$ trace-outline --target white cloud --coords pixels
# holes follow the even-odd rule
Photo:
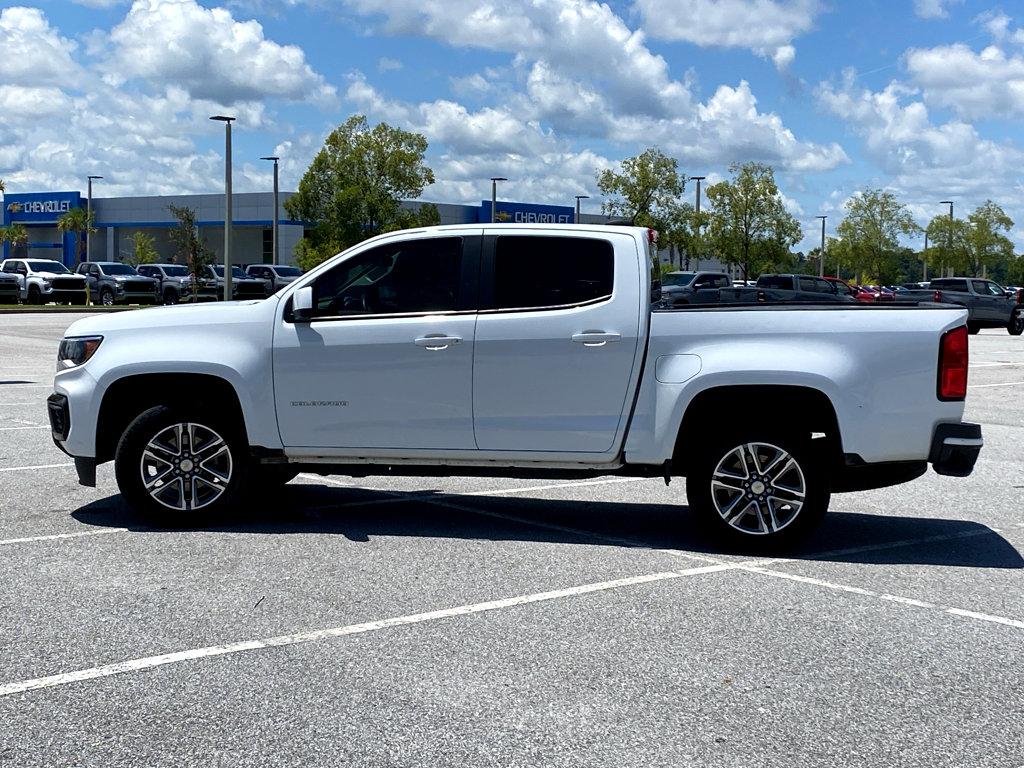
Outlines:
[[[914,9],[917,16],[921,18],[928,19],[946,18],[949,15],[948,6],[955,4],[962,3],[964,0],[914,0]]]
[[[818,98],[826,109],[846,121],[847,125],[864,139],[866,155],[886,174],[880,186],[890,187],[907,202],[918,217],[926,221],[934,212],[937,201],[947,197],[957,201],[957,207],[972,207],[993,196],[1004,206],[1024,207],[1024,193],[1018,171],[1024,163],[1024,150],[1011,143],[983,139],[970,123],[955,119],[939,124],[933,123],[916,90],[895,82],[880,91],[858,88],[852,72],[847,72],[841,86],[824,83],[819,86]]]
[[[671,79],[666,60],[647,49],[643,32],[631,30],[607,5],[585,0],[509,0],[500,4],[488,0],[346,0],[357,12],[370,16],[383,16],[382,31],[389,34],[423,36],[459,47],[468,47],[507,52],[527,62],[543,59],[550,66],[567,75],[585,77],[600,84],[602,92],[616,110],[624,113],[662,116],[683,113],[689,109],[690,95],[688,84]]]
[[[280,45],[265,38],[262,26],[256,21],[236,21],[228,10],[221,8],[205,9],[192,0],[136,0],[125,19],[110,32],[110,56],[105,65],[108,80],[116,85],[133,78],[140,78],[155,86],[170,85],[183,87],[195,98],[231,104],[270,97],[330,104],[335,98],[335,89],[310,67],[301,48],[291,45]]]
[[[819,0],[636,0],[636,6],[643,16],[646,28],[653,37],[666,40],[683,41],[701,46],[736,47],[749,49],[761,56],[772,59],[778,69],[785,70],[795,57],[795,49],[791,44],[794,39],[812,28],[817,14],[823,9]]]
[[[396,59],[387,57],[381,57],[377,63],[377,68],[379,72],[384,73],[384,72],[401,70],[403,66],[402,62]]]
[[[81,75],[79,67],[71,57],[77,46],[73,41],[63,38],[52,28],[41,10],[27,7],[10,7],[0,10],[0,60],[3,66],[2,79],[3,83],[30,86],[50,85],[54,86],[67,85],[76,82]]]
[[[907,68],[914,83],[922,87],[925,101],[932,105],[952,108],[963,118],[1024,115],[1024,55],[1009,55],[998,46],[992,45],[977,53],[962,43],[926,49],[910,49],[906,55]]]

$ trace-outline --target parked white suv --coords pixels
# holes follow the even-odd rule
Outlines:
[[[52,302],[76,305],[85,305],[87,300],[86,277],[72,273],[61,263],[55,260],[30,259],[7,259],[0,267],[0,271],[17,275],[22,302],[37,305]]]
[[[617,474],[664,478],[687,476],[686,499],[696,515],[725,536],[748,542],[782,541],[810,530],[826,512],[831,492],[889,486],[916,478],[931,464],[939,474],[968,475],[982,446],[980,426],[961,422],[968,373],[966,310],[942,305],[901,306],[814,304],[658,307],[648,230],[630,227],[499,224],[423,228],[375,237],[331,259],[268,299],[166,308],[79,320],[67,330],[58,355],[55,391],[48,401],[54,440],[74,458],[81,483],[94,486],[96,464],[114,460],[118,485],[130,505],[174,523],[210,515],[252,492],[285,482],[304,468],[357,475],[371,473],[572,477]]]

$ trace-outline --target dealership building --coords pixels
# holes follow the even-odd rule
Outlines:
[[[223,258],[225,199],[223,194],[92,198],[96,231],[91,235],[90,252],[93,261],[122,261],[133,252],[136,233],[144,233],[152,237],[161,261],[175,261],[175,249],[168,235],[177,224],[170,206],[190,208],[195,212],[200,237],[221,262]],[[3,243],[3,257],[22,256],[60,261],[72,269],[76,264],[79,250],[75,233],[62,233],[57,227],[58,217],[74,208],[86,208],[86,198],[78,191],[55,192],[7,193],[3,200],[3,226],[18,222],[27,228],[29,235],[27,249],[21,247],[15,255],[10,243]],[[281,205],[275,213],[273,192],[254,193],[237,193],[232,196],[232,262],[237,264],[268,263],[272,260],[272,227],[275,214],[279,223],[280,263],[293,263],[295,248],[303,237],[305,223],[291,219],[283,204],[293,193],[280,193]],[[551,223],[573,223],[574,207],[497,201],[495,219],[504,222]],[[491,222],[491,200],[486,200],[477,205],[436,203],[442,224],[469,224]],[[580,220],[587,223],[608,223],[608,217],[583,213]],[[717,262],[702,259],[699,265],[705,269],[716,269]],[[404,208],[415,209],[422,204],[415,201],[403,201]],[[663,252],[661,261],[667,261],[667,252]]]

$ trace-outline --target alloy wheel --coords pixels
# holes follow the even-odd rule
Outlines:
[[[234,467],[230,447],[218,433],[206,426],[195,423],[177,423],[162,429],[147,444],[142,454],[140,469],[145,490],[159,505],[173,510],[188,511],[200,509],[213,503],[224,494],[230,484]]]
[[[805,503],[807,486],[803,471],[792,454],[774,444],[753,442],[740,445],[726,452],[716,466],[711,478],[711,498],[718,514],[729,526],[749,536],[773,534],[790,525],[798,516]]]

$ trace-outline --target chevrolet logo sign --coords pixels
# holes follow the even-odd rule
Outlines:
[[[7,211],[14,213],[22,212],[23,207],[23,203],[13,202],[7,205]]]
[[[498,211],[495,215],[496,221],[501,222],[507,222],[511,220],[511,214],[507,212],[503,211]]]

